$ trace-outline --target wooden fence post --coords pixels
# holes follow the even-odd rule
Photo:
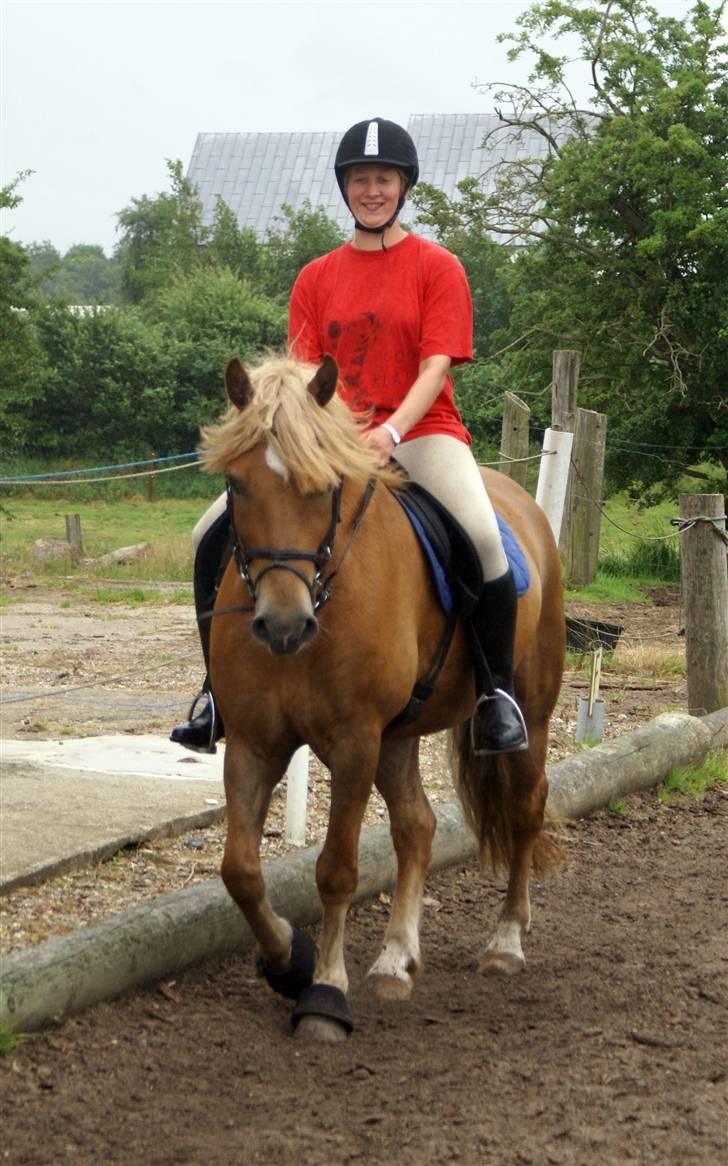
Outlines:
[[[529,428],[530,410],[527,405],[511,392],[505,392],[502,423],[500,472],[506,474],[525,488],[526,484],[528,465],[527,459],[529,447]]]
[[[685,616],[688,710],[692,715],[702,715],[728,706],[728,576],[726,570],[725,501],[722,494],[680,494],[682,602]],[[695,519],[694,525],[684,525]]]
[[[78,562],[82,556],[83,552],[80,515],[76,514],[68,514],[65,516],[66,532],[66,537],[71,549],[71,557],[73,562]]]
[[[552,429],[574,432],[581,353],[573,350],[555,350],[552,355]]]
[[[601,517],[607,421],[606,416],[589,410],[577,409],[572,459],[572,474],[561,537],[562,557],[566,579],[579,584],[593,581],[597,573]]]

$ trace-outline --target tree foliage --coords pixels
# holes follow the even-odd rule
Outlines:
[[[108,258],[100,245],[78,244],[71,247],[63,255],[47,240],[40,243],[32,243],[26,249],[30,262],[30,270],[37,293],[46,299],[58,299],[74,305],[108,304],[117,302],[119,293],[119,263],[115,257]]]
[[[327,216],[322,206],[314,207],[307,198],[299,212],[284,204],[272,227],[267,232],[262,246],[261,287],[267,294],[287,301],[294,282],[299,272],[306,263],[344,243],[344,236],[337,224]]]
[[[523,143],[525,130],[538,134],[545,150],[537,157],[514,154],[499,167],[495,188],[482,200],[482,227],[509,235],[521,244],[510,289],[514,307],[509,329],[499,337],[501,344],[519,342],[503,359],[505,378],[520,389],[540,389],[548,377],[551,351],[558,346],[583,351],[581,404],[609,414],[611,463],[621,478],[633,477],[635,490],[678,475],[683,465],[728,450],[728,409],[724,388],[728,371],[728,285],[721,273],[728,269],[728,97],[719,8],[697,2],[685,20],[662,16],[644,0],[598,0],[590,5],[548,0],[535,4],[517,19],[519,31],[502,38],[512,41],[511,60],[528,54],[533,62],[529,86],[484,87],[495,94],[504,134]],[[578,45],[581,70],[590,78],[591,98],[584,106],[577,102],[569,85],[574,64],[542,47],[564,35]],[[646,435],[670,457],[634,462],[618,445]]]
[[[121,294],[124,302],[135,304],[167,285],[173,277],[191,272],[199,264],[201,251],[207,240],[207,233],[202,220],[202,206],[194,186],[184,174],[180,160],[166,162],[172,189],[151,198],[145,195],[133,201],[117,215],[123,237],[116,251],[121,265]]]
[[[0,424],[6,445],[16,445],[24,428],[24,413],[35,397],[37,390],[36,368],[39,355],[35,337],[29,317],[29,311],[33,304],[33,286],[28,255],[22,246],[4,235],[0,235],[0,387]],[[0,189],[0,209],[13,210],[21,200],[16,188],[26,175],[21,173],[12,183]]]

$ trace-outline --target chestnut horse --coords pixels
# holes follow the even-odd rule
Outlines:
[[[515,659],[515,690],[528,727],[529,751],[495,756],[473,756],[468,726],[476,695],[466,633],[458,622],[435,688],[414,723],[392,726],[436,655],[445,621],[423,552],[395,492],[407,487],[393,467],[382,468],[361,438],[361,425],[335,393],[338,371],[328,356],[320,368],[270,357],[249,374],[235,357],[224,374],[230,407],[220,423],[203,431],[202,455],[208,470],[225,473],[236,546],[218,591],[211,637],[211,682],[227,733],[224,766],[228,827],[221,876],[257,939],[259,968],[273,987],[298,1001],[292,1015],[297,1034],[332,1041],[350,1032],[344,952],[345,917],[356,887],[360,828],[373,784],[387,802],[398,872],[383,946],[368,975],[380,996],[407,999],[421,965],[418,922],[436,822],[418,775],[419,736],[452,728],[456,789],[485,858],[508,867],[507,895],[494,933],[484,950],[481,971],[511,973],[524,967],[521,939],[530,926],[529,873],[556,862],[557,847],[543,829],[547,785],[545,766],[549,720],[559,692],[565,647],[560,561],[548,522],[532,498],[508,477],[484,470],[490,497],[518,537],[530,568],[531,584],[519,601]],[[315,871],[323,914],[318,947],[271,908],[262,875],[258,849],[270,800],[296,749],[307,742],[331,773],[330,815],[326,837]]]

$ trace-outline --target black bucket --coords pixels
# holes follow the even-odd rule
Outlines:
[[[581,653],[591,651],[600,646],[609,652],[614,650],[621,634],[624,630],[623,626],[592,619],[587,619],[579,617],[566,616],[567,635],[566,644],[567,650]]]

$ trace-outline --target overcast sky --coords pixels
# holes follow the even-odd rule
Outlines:
[[[506,63],[507,46],[495,43],[497,34],[512,29],[527,0],[247,0],[56,0],[0,0],[2,69],[1,183],[6,186],[22,169],[35,172],[18,188],[24,203],[4,217],[1,229],[23,244],[48,239],[62,252],[77,242],[101,244],[109,254],[117,239],[115,214],[135,198],[168,188],[165,159],[181,159],[186,169],[198,132],[338,130],[372,115],[406,122],[410,114],[488,112],[493,104],[472,86],[479,80],[525,80],[526,65]],[[690,9],[689,0],[658,0],[659,10],[679,16]]]

